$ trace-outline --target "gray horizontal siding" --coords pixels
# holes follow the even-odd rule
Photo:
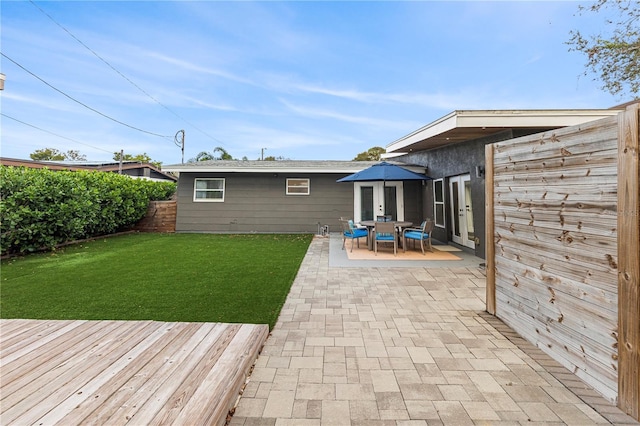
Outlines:
[[[226,175],[218,173],[181,173],[177,192],[178,204],[176,231],[183,232],[278,233],[316,233],[319,225],[329,225],[331,230],[339,230],[339,216],[351,216],[353,211],[353,184],[335,182],[344,175],[334,174],[321,175],[317,174],[300,174],[288,175],[280,173],[276,176],[271,174],[230,174]],[[193,185],[196,178],[225,178],[225,202],[193,202]],[[286,178],[310,178],[310,195],[286,195]]]

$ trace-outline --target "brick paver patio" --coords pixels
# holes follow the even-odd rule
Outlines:
[[[276,325],[263,350],[231,420],[231,425],[454,425],[497,424],[501,425],[576,424],[637,424],[536,348],[520,338],[501,322],[484,312],[485,274],[479,267],[401,267],[329,267],[329,239],[315,238],[310,247]]]

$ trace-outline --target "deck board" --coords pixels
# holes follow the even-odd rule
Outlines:
[[[268,325],[258,325],[206,323],[168,323],[148,321],[80,321],[0,320],[0,423],[4,425],[17,424],[115,424],[194,424],[224,424],[227,413],[234,403],[245,380],[268,335]]]

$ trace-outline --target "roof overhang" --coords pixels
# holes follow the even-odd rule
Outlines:
[[[302,160],[266,161],[244,160],[215,160],[209,161],[162,166],[163,170],[176,173],[259,173],[308,174],[338,174],[342,175],[355,173],[379,163],[379,161],[318,161]],[[396,164],[408,169],[417,173],[425,173],[425,167],[395,162]]]
[[[256,161],[250,160],[246,161],[240,160],[236,161],[224,160],[215,160],[211,161],[207,161],[163,166],[163,170],[172,172],[185,173],[200,173],[204,172],[221,173],[303,173],[334,174],[354,173],[372,165],[378,163],[374,161],[287,161]]]
[[[490,136],[509,129],[539,129],[539,131],[576,125],[608,117],[619,113],[620,109],[592,109],[588,110],[457,110],[387,145],[385,159],[390,155],[432,149],[447,145],[468,141]]]

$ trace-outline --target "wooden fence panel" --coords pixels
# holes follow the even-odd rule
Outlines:
[[[619,375],[619,408],[640,420],[640,183],[640,103],[627,108],[626,112],[621,115],[619,123],[619,178],[618,183],[619,199],[618,220],[620,231],[618,243],[619,251],[619,271],[618,280],[619,302]]]
[[[586,124],[497,143],[491,147],[493,162],[487,154],[487,169],[494,172],[487,179],[493,193],[487,203],[487,218],[494,230],[488,231],[487,240],[496,254],[490,257],[487,249],[487,301],[495,284],[495,314],[517,332],[545,351],[610,400],[615,401],[618,395],[618,221],[617,217],[618,153],[618,125],[617,116]]]
[[[142,232],[175,232],[176,224],[177,202],[173,200],[171,201],[150,201],[145,217],[136,225],[135,230]]]

